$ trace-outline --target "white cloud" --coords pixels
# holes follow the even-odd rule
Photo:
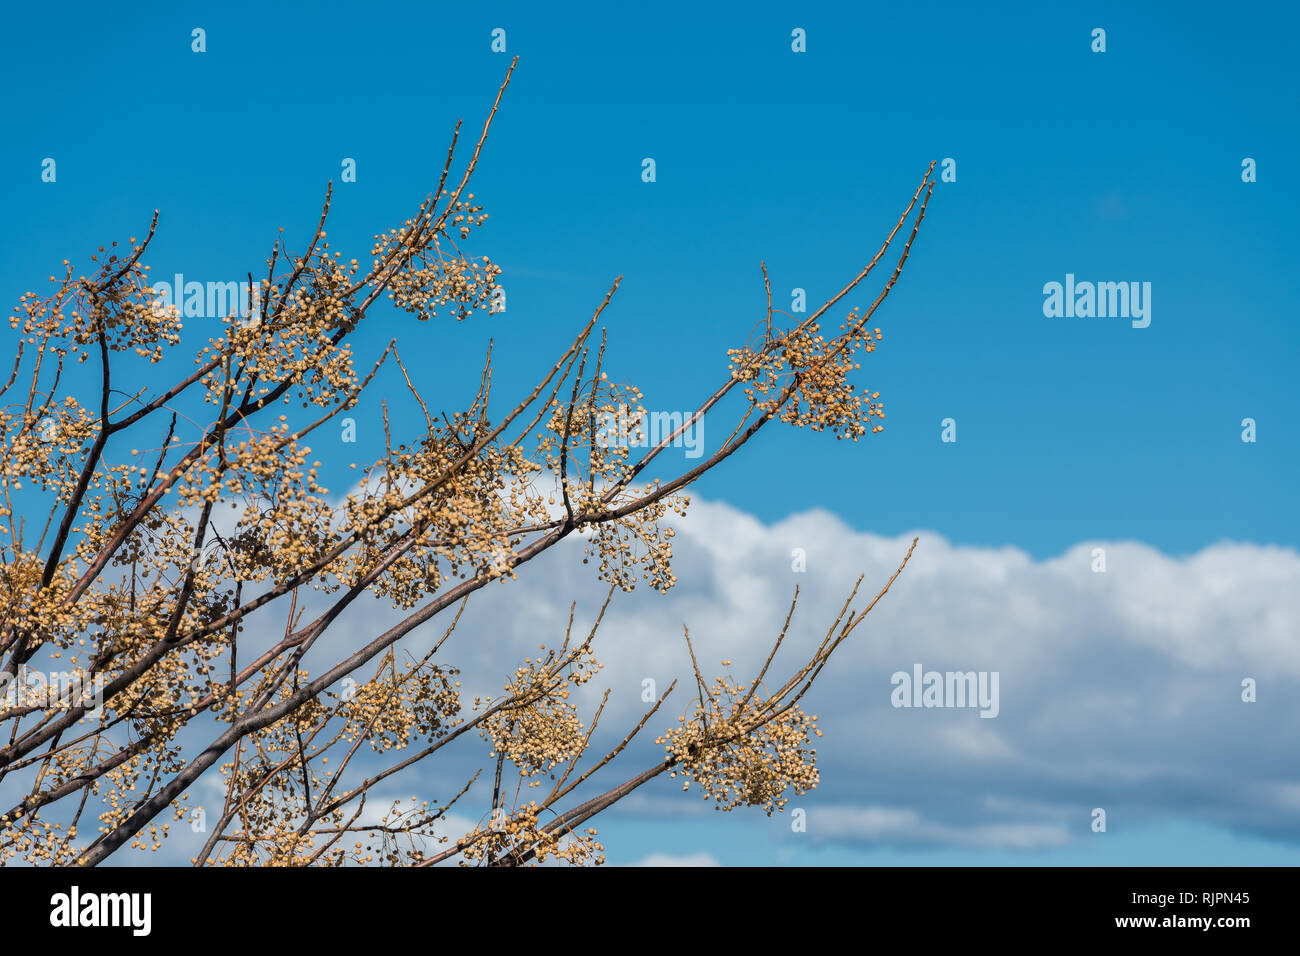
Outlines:
[[[901,807],[916,815],[911,825],[878,830],[877,840],[977,846],[1046,846],[1088,835],[1092,807],[1107,807],[1113,821],[1178,817],[1300,838],[1294,798],[1300,783],[1292,746],[1300,726],[1300,557],[1293,549],[1222,542],[1188,557],[1172,557],[1137,542],[1084,542],[1049,560],[1036,560],[1019,549],[957,546],[933,532],[919,532],[921,541],[908,568],[820,678],[805,707],[820,716],[822,785],[798,805]],[[769,526],[725,504],[696,500],[673,541],[679,585],[666,596],[639,592],[615,597],[595,646],[606,668],[580,697],[588,701],[607,686],[614,690],[601,727],[618,735],[641,715],[641,681],[652,677],[660,691],[690,673],[681,631],[687,625],[704,670],[717,674],[724,658],[738,677],[758,669],[783,621],[796,583],[801,595],[791,632],[771,673],[781,681],[821,640],[859,574],[865,575],[855,606],[865,605],[897,567],[913,535],[892,538],[854,531],[825,511],[796,515]],[[571,598],[579,601],[579,626],[587,627],[604,592],[568,545],[520,571],[520,577],[465,614],[461,648],[448,647],[449,660],[472,646],[484,684],[500,675],[504,646],[521,656],[561,634]],[[984,720],[973,710],[892,708],[890,675],[919,663],[926,669],[1000,672],[1000,715]],[[699,799],[663,787],[639,795],[682,811]],[[682,684],[652,730],[670,723],[689,703]],[[1248,676],[1259,682],[1259,703],[1241,702],[1241,681]],[[1107,572],[1093,573],[1093,547],[1106,549]],[[790,569],[794,547],[807,553],[806,574]],[[641,760],[653,759],[654,747],[642,746]],[[1025,805],[1052,809],[1027,815]]]
[[[804,703],[826,734],[817,744],[822,785],[791,804],[806,809],[813,838],[894,844],[1037,848],[1089,837],[1092,807],[1106,807],[1111,827],[1169,818],[1189,819],[1289,839],[1300,839],[1300,769],[1293,752],[1300,733],[1300,556],[1292,549],[1225,542],[1179,558],[1135,542],[1081,542],[1057,557],[1038,561],[1019,549],[957,546],[934,532],[919,532],[921,541],[905,573],[840,650]],[[778,684],[816,648],[860,573],[865,577],[854,605],[863,607],[896,569],[913,536],[887,537],[852,530],[828,512],[807,512],[768,526],[728,505],[695,499],[687,518],[674,521],[674,568],[680,583],[665,596],[646,591],[616,595],[594,646],[606,669],[574,696],[587,715],[606,686],[612,689],[596,744],[616,743],[644,711],[642,681],[653,678],[659,691],[691,673],[681,630],[687,625],[703,670],[749,677],[762,664],[799,585],[799,609],[768,681]],[[606,592],[571,541],[519,569],[518,581],[495,582],[474,597],[440,659],[461,668],[465,695],[499,693],[502,678],[541,644],[559,644],[573,599],[579,606],[574,630],[584,637]],[[927,670],[998,671],[1001,712],[983,720],[974,709],[895,709],[890,705],[891,675],[919,663]],[[397,612],[372,604],[348,609],[336,632],[313,649],[314,670],[391,625]],[[663,752],[650,741],[690,703],[688,681],[648,725],[645,738],[592,782],[611,785],[645,768]],[[639,816],[700,812],[700,795],[661,778],[620,806]],[[419,791],[455,792],[487,753],[476,737],[458,746],[453,768],[423,768]],[[408,639],[413,653],[440,637],[451,614],[423,626]],[[1241,702],[1241,681],[1248,676],[1258,681],[1258,703]],[[1093,547],[1105,548],[1107,572],[1093,573]],[[790,568],[794,547],[806,552],[806,574]]]
[[[842,840],[847,842],[867,844],[882,842],[928,846],[943,845],[982,849],[1042,849],[1060,846],[1070,842],[1070,834],[1065,826],[1033,823],[989,824],[962,827],[944,825],[925,820],[915,811],[881,807],[853,807],[827,806],[812,810],[807,817],[808,832],[815,841]]]
[[[686,855],[674,855],[662,853],[653,853],[633,865],[637,867],[716,867],[720,865],[714,857],[707,853],[702,852]]]

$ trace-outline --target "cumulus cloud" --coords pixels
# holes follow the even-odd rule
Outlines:
[[[820,717],[822,785],[798,802],[809,811],[809,833],[818,838],[871,843],[1033,848],[1087,837],[1093,807],[1107,808],[1111,827],[1171,818],[1190,819],[1283,839],[1300,838],[1300,769],[1293,756],[1300,723],[1300,643],[1300,557],[1292,548],[1220,543],[1188,556],[1170,556],[1138,542],[1082,542],[1057,557],[1038,561],[1019,549],[958,546],[923,530],[913,559],[892,590],[840,650],[805,703]],[[772,672],[780,681],[815,648],[858,578],[864,576],[855,604],[863,606],[895,570],[911,540],[854,531],[828,512],[807,512],[769,526],[723,503],[696,500],[687,518],[678,522],[674,564],[680,583],[667,595],[619,593],[604,621],[596,649],[606,668],[585,694],[614,689],[602,726],[621,730],[640,715],[645,680],[661,691],[690,672],[681,630],[687,625],[705,671],[750,675],[760,666],[799,586],[801,592],[791,632]],[[522,655],[561,634],[572,599],[588,624],[604,592],[568,545],[527,567],[467,613],[461,627],[467,677],[499,682],[503,647]],[[893,707],[891,675],[919,664],[927,671],[999,672],[1000,710],[996,719],[980,719],[977,709]],[[635,802],[643,808],[662,794],[666,812],[691,812],[699,800],[664,789]],[[663,724],[688,705],[680,684]],[[1242,681],[1257,682],[1258,703],[1242,702]],[[803,550],[807,571],[792,570],[794,548]],[[1105,572],[1096,572],[1098,547],[1105,552]],[[642,760],[659,751],[643,745]]]
[[[1067,827],[1055,824],[1021,823],[952,826],[923,819],[915,810],[884,807],[832,806],[818,807],[811,812],[808,831],[816,841],[840,841],[866,844],[886,842],[902,845],[931,846],[953,846],[978,849],[1006,849],[1023,850],[1052,848],[1069,843],[1071,838]]]
[[[662,853],[653,853],[633,865],[639,867],[716,867],[720,865],[716,859],[708,853],[701,852],[687,855],[673,855]]]
[[[1191,820],[1282,840],[1300,840],[1300,769],[1293,750],[1300,733],[1300,557],[1294,549],[1224,542],[1187,556],[1171,556],[1136,541],[1088,541],[1044,561],[1015,548],[957,546],[936,532],[920,531],[916,554],[891,591],[839,651],[803,704],[819,718],[820,787],[790,805],[805,808],[810,839],[855,844],[1037,849],[1089,838],[1092,808],[1106,808],[1110,829],[1174,819]],[[642,716],[647,681],[661,694],[674,678],[688,678],[647,728],[648,735],[589,785],[616,784],[661,757],[652,737],[688,707],[690,666],[681,633],[687,625],[703,670],[746,678],[760,667],[799,587],[794,623],[769,678],[778,685],[814,651],[861,574],[855,606],[865,605],[896,569],[913,536],[887,537],[856,531],[825,511],[806,512],[769,525],[726,504],[696,499],[686,519],[675,520],[674,567],[680,583],[665,596],[647,591],[616,595],[594,645],[605,670],[574,697],[588,715],[606,686],[612,690],[595,746],[616,742]],[[474,597],[439,659],[461,668],[466,696],[500,693],[501,679],[541,644],[557,645],[576,600],[576,630],[584,637],[605,594],[575,539],[520,568],[518,581],[494,582]],[[1000,701],[997,718],[984,719],[972,708],[895,708],[891,676],[919,665],[926,671],[998,672]],[[397,613],[364,601],[344,614],[335,633],[312,650],[318,666],[390,627]],[[701,813],[708,805],[663,777],[620,804],[621,812],[643,817]],[[455,792],[486,756],[476,738],[439,770],[420,765],[412,785]],[[447,623],[440,616],[407,638],[414,654],[440,637]],[[1242,702],[1242,681],[1256,681],[1258,702]],[[1097,548],[1105,550],[1105,572],[1095,572]],[[794,550],[800,549],[806,571],[795,571]]]

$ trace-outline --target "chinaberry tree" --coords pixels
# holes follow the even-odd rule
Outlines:
[[[834,653],[903,569],[869,602],[853,590],[814,651],[788,666],[777,661],[798,592],[761,668],[746,679],[707,678],[686,635],[692,687],[672,720],[672,686],[598,750],[592,740],[606,700],[581,714],[571,692],[597,677],[596,629],[569,628],[535,656],[507,665],[501,694],[462,700],[452,634],[468,599],[488,586],[506,588],[536,556],[575,536],[609,591],[672,587],[670,513],[685,514],[688,485],[738,452],[761,430],[779,422],[856,440],[883,427],[878,393],[860,391],[849,379],[882,336],[869,322],[898,279],[933,190],[932,165],[873,259],[818,309],[797,319],[774,309],[766,270],[767,307],[697,410],[653,443],[636,440],[645,410],[636,387],[614,381],[598,323],[619,281],[526,392],[501,405],[493,396],[490,346],[475,393],[451,415],[431,409],[395,341],[362,362],[352,351],[353,332],[388,301],[420,322],[490,310],[500,270],[461,248],[487,217],[468,187],[508,81],[508,74],[462,172],[455,174],[458,125],[436,188],[401,226],[377,236],[366,265],[331,251],[325,229],[329,198],[305,251],[292,254],[278,238],[257,280],[255,320],[229,316],[178,380],[159,388],[148,373],[183,342],[180,312],[151,286],[144,258],[154,234],[97,252],[87,276],[65,261],[48,294],[24,296],[11,317],[17,349],[0,408],[0,691],[0,861],[96,865],[124,847],[160,848],[169,826],[204,813],[197,865],[293,865],[586,862],[604,859],[590,819],[660,773],[697,786],[722,809],[756,805],[771,813],[816,784],[815,721],[799,705]],[[310,444],[342,420],[385,365],[406,384],[407,415],[382,415],[384,454],[356,471],[354,488],[341,499],[322,487]],[[438,799],[365,813],[373,788],[456,747],[482,748],[482,767]],[[709,431],[727,437],[699,461],[651,479],[647,471],[682,432],[734,405],[741,416]],[[396,609],[395,622],[349,641],[326,640],[346,608],[379,598]],[[822,323],[895,247],[895,265],[868,308],[848,311],[833,331]],[[618,772],[637,733],[661,725],[661,756],[639,772]],[[439,616],[437,642],[410,654],[411,633]],[[225,797],[200,808],[189,792],[211,776]],[[478,823],[461,836],[445,832],[450,808]]]

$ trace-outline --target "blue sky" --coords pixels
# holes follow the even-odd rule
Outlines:
[[[928,528],[956,547],[1015,550],[1043,563],[1086,541],[1134,542],[1176,558],[1228,541],[1296,549],[1300,533],[1295,497],[1300,401],[1295,384],[1299,199],[1295,45],[1300,9],[1283,3],[1234,8],[1197,4],[749,4],[725,12],[700,5],[370,4],[72,4],[55,16],[35,5],[9,11],[0,50],[0,188],[9,239],[0,268],[0,293],[12,304],[68,258],[81,264],[97,244],[143,233],[154,208],[162,211],[150,262],[156,275],[225,281],[259,269],[279,226],[301,247],[334,178],[333,247],[364,259],[372,234],[401,222],[435,183],[456,118],[477,130],[510,60],[520,58],[474,183],[492,218],[471,247],[502,265],[508,310],[452,327],[377,322],[356,339],[363,360],[397,333],[404,358],[426,370],[435,405],[453,409],[475,386],[487,337],[495,337],[499,395],[527,383],[585,320],[618,274],[625,279],[606,317],[613,375],[639,384],[652,408],[692,409],[725,374],[725,355],[761,317],[765,260],[779,306],[799,286],[815,306],[843,285],[879,245],[931,160],[955,159],[957,181],[939,184],[903,279],[875,320],[885,338],[860,375],[887,407],[886,431],[853,446],[808,433],[768,429],[743,456],[700,481],[696,492],[769,524],[821,508],[853,531],[889,538]],[[731,820],[734,836],[625,811],[609,825],[623,842],[619,863],[662,847],[737,862],[935,862],[1007,862],[1006,851],[965,847],[784,846],[760,820]],[[1267,840],[1191,802],[1112,838],[1104,862],[1300,862],[1300,824],[1276,821]],[[1152,283],[1152,323],[1044,317],[1043,283],[1077,279]],[[1011,862],[1088,862],[1073,845],[1012,856]],[[338,183],[342,158],[357,159],[357,183]],[[325,483],[347,481],[341,457],[324,468]],[[207,53],[190,52],[191,28],[207,30]],[[507,56],[489,50],[495,27],[507,30]],[[957,443],[940,442],[942,419],[957,420]],[[360,433],[361,454],[382,447],[374,429]],[[790,51],[793,28],[807,30],[807,53]],[[656,159],[657,182],[641,182],[642,158]],[[57,182],[41,182],[43,158],[57,160]],[[1245,417],[1256,419],[1258,441],[1240,440]],[[1243,158],[1257,161],[1257,182],[1242,182]],[[1089,49],[1096,27],[1106,29],[1106,52]],[[1295,766],[1270,770],[1272,780],[1295,779]],[[845,302],[865,306],[876,286]],[[378,395],[357,416],[377,415]]]

